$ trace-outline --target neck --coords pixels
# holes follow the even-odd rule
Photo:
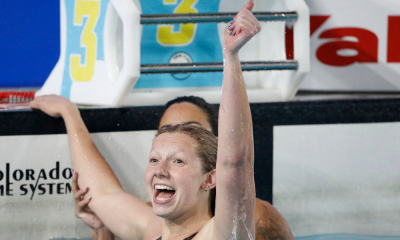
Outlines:
[[[177,239],[181,240],[191,236],[195,233],[199,232],[204,226],[212,217],[208,206],[204,208],[196,208],[194,215],[193,213],[188,216],[183,215],[175,219],[169,219],[163,218],[162,225],[162,240],[173,240]]]

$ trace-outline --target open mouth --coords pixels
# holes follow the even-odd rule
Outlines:
[[[160,185],[156,184],[154,187],[154,197],[155,203],[162,204],[169,202],[175,194],[175,189],[174,189],[171,187],[164,185]]]

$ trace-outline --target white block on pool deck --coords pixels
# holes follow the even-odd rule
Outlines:
[[[54,135],[0,136],[0,185],[2,196],[0,196],[0,239],[39,240],[45,240],[53,238],[76,238],[91,237],[91,230],[74,215],[75,206],[73,196],[70,189],[71,179],[70,169],[72,166],[70,158],[68,142],[66,134]],[[148,163],[148,157],[153,139],[156,131],[137,131],[135,132],[120,132],[98,133],[91,134],[96,145],[115,173],[125,190],[145,201],[149,201],[144,183],[144,173]],[[9,191],[7,197],[7,188],[13,191]]]
[[[295,236],[306,236],[320,234],[345,233],[387,236],[400,236],[400,230],[400,160],[400,123],[370,123],[364,124],[302,125],[298,126],[275,126],[273,131],[274,139],[273,157],[274,161],[273,174],[273,204],[287,220]]]
[[[219,40],[227,23],[220,24],[220,29],[214,24],[215,30],[212,39],[205,40],[203,35],[213,31],[209,30],[202,33],[197,27],[198,23],[194,24],[188,40],[183,43],[173,43],[174,34],[182,30],[157,31],[158,27],[148,30],[141,25],[139,9],[143,9],[138,0],[71,1],[64,0],[60,2],[61,42],[61,51],[59,60],[41,89],[36,92],[36,96],[55,94],[68,98],[74,103],[95,105],[119,106],[124,105],[135,106],[162,105],[171,99],[193,90],[207,96],[213,101],[220,98],[221,75],[216,79],[208,77],[196,78],[193,83],[167,75],[158,75],[158,79],[141,84],[141,59],[143,64],[181,63],[172,59],[177,54],[184,56],[183,63],[222,62],[222,46]],[[269,73],[262,71],[244,74],[246,85],[253,93],[250,102],[284,101],[292,99],[297,91],[302,80],[309,71],[310,58],[309,53],[309,9],[303,0],[273,0],[267,1],[259,0],[253,11],[262,11],[297,12],[298,17],[293,25],[294,29],[294,57],[297,68],[292,70],[275,70]],[[248,59],[252,61],[285,61],[285,22],[260,23],[264,30],[241,51],[241,60]],[[199,9],[195,9],[198,0],[181,9],[182,2],[164,2],[160,5],[150,5],[161,1],[148,1],[145,6],[151,6],[160,13],[200,13],[211,12],[240,11],[247,2],[242,0],[234,1],[223,0],[214,1],[208,6],[219,6],[219,8],[206,8],[207,4],[199,4]],[[151,48],[140,43],[155,43]],[[83,18],[89,18],[88,22],[83,28]],[[169,39],[167,45],[159,39]],[[154,49],[148,54],[144,49]],[[189,56],[188,51],[192,53],[194,60]],[[208,56],[212,52],[219,54]],[[171,48],[178,52],[171,53]],[[192,44],[197,39],[198,44]]]

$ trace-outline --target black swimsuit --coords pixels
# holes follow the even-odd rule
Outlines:
[[[185,240],[190,240],[194,237],[196,237],[194,236],[198,233],[196,233],[191,236],[184,239]],[[157,238],[159,239],[155,239],[157,240],[161,240],[161,237]]]

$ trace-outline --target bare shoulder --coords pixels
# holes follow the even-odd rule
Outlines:
[[[149,223],[145,231],[144,238],[143,236],[143,240],[155,240],[161,236],[162,232],[161,228],[162,222],[162,218],[155,216]]]
[[[256,201],[256,205],[254,217],[256,229],[256,240],[273,240],[277,239],[284,240],[290,240],[294,239],[294,238],[289,226],[284,218],[271,204],[267,202],[257,198]]]

